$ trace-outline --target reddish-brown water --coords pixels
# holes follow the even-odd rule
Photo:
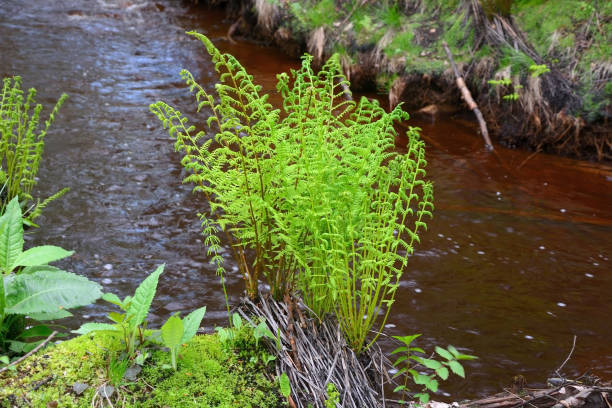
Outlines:
[[[50,243],[77,251],[65,267],[100,282],[106,290],[123,296],[132,293],[137,284],[159,263],[167,263],[152,310],[154,325],[176,310],[190,310],[205,304],[209,308],[204,323],[210,328],[226,321],[222,290],[202,246],[196,213],[207,205],[180,183],[182,172],[167,135],[148,110],[148,104],[161,98],[193,116],[193,103],[178,74],[182,67],[191,70],[209,90],[217,79],[202,45],[183,34],[192,28],[211,36],[220,48],[237,56],[267,91],[275,90],[275,73],[297,67],[297,62],[272,49],[246,43],[230,44],[223,38],[228,27],[221,12],[202,10],[168,0],[131,2],[119,0],[4,0],[0,2],[0,76],[21,74],[25,85],[38,88],[40,101],[49,107],[63,91],[70,95],[47,138],[39,185],[40,196],[46,196],[67,185],[73,190],[46,210],[41,228],[30,235],[31,244]],[[456,398],[472,398],[501,390],[517,374],[523,374],[530,384],[541,384],[566,358],[576,334],[576,349],[563,371],[573,377],[590,368],[600,376],[612,379],[612,243],[612,168],[565,159],[497,148],[497,155],[486,153],[472,123],[450,119],[432,123],[410,121],[421,128],[428,143],[429,174],[435,182],[436,215],[410,263],[387,328],[388,335],[423,333],[418,345],[432,350],[434,344],[453,344],[481,359],[468,365],[468,381],[455,381],[444,388]],[[103,320],[108,307],[102,303],[83,309],[69,326],[74,327],[84,321]],[[236,304],[243,286],[226,250],[231,301]]]

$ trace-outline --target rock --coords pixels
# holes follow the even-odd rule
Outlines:
[[[73,386],[73,392],[77,394],[77,395],[81,395],[85,390],[89,388],[89,385],[84,383],[75,382]]]
[[[108,385],[101,385],[97,390],[97,391],[103,399],[104,398],[109,398],[114,394],[115,390],[114,386]]]
[[[138,374],[142,371],[142,367],[138,365],[134,365],[130,367],[129,367],[124,374],[123,378],[128,381],[136,381]]]

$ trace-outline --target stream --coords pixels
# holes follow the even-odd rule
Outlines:
[[[62,91],[70,95],[47,135],[36,195],[45,198],[67,185],[72,191],[50,205],[38,221],[42,228],[30,231],[26,245],[55,244],[77,252],[60,266],[94,280],[121,297],[131,294],[143,278],[159,264],[167,263],[152,308],[151,325],[156,327],[172,313],[208,306],[203,323],[208,331],[227,322],[222,288],[204,249],[197,215],[207,204],[180,181],[184,175],[168,135],[148,109],[148,104],[161,99],[195,118],[195,103],[179,77],[181,68],[189,69],[205,88],[212,91],[217,77],[203,45],[183,32],[194,29],[212,38],[220,49],[237,57],[265,90],[275,93],[276,73],[298,67],[298,62],[274,49],[243,42],[232,44],[224,37],[230,24],[224,21],[224,13],[176,1],[118,0],[1,0],[0,5],[0,76],[22,75],[24,87],[36,87],[45,118]],[[440,398],[466,399],[488,395],[510,385],[514,375],[522,374],[530,385],[542,386],[566,358],[577,335],[576,347],[563,372],[573,378],[589,370],[603,378],[612,381],[612,167],[495,146],[497,155],[486,152],[470,116],[429,121],[410,120],[408,125],[419,126],[428,145],[428,174],[435,183],[435,213],[406,270],[386,331],[388,335],[423,334],[416,345],[426,349],[453,344],[465,353],[481,357],[466,364],[467,379],[445,382]],[[72,329],[87,321],[103,321],[110,308],[104,301],[77,311],[76,318],[66,324]],[[231,304],[238,302],[244,286],[228,250],[224,250]],[[391,341],[383,339],[383,347],[392,350]]]

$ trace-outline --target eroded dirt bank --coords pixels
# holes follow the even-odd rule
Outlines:
[[[225,7],[227,18],[234,22],[228,32],[229,37],[242,37],[274,44],[294,57],[309,51],[320,63],[333,53],[341,54],[345,72],[355,90],[387,92],[391,106],[401,101],[411,114],[423,108],[428,116],[447,109],[466,110],[442,45],[446,40],[484,116],[494,141],[510,147],[525,147],[529,149],[606,162],[612,160],[612,135],[609,121],[612,116],[612,69],[611,49],[612,3],[594,1],[484,0],[406,0],[374,2],[370,1],[318,0],[299,2],[256,0],[199,1]]]

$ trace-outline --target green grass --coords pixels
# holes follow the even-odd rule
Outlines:
[[[125,396],[125,407],[277,407],[281,406],[277,385],[265,379],[260,369],[252,365],[247,366],[232,352],[224,349],[217,335],[197,336],[181,350],[180,371],[162,368],[162,364],[170,364],[170,354],[161,350],[154,351],[151,358],[147,360],[136,382],[124,386],[117,406],[121,406],[121,401]],[[96,334],[78,337],[42,351],[19,365],[16,371],[8,371],[0,374],[0,407],[44,407],[48,402],[57,401],[59,407],[90,407],[96,388],[105,383],[109,352],[119,351],[122,347],[117,338],[107,334]],[[89,384],[89,388],[79,396],[71,391],[75,382]],[[42,382],[42,386],[34,390],[35,386]]]
[[[334,0],[319,0],[321,1],[299,2],[292,2],[290,5],[290,10],[292,14],[297,20],[301,28],[307,31],[315,29],[322,26],[331,26],[333,22],[337,19],[339,14],[336,10]]]

